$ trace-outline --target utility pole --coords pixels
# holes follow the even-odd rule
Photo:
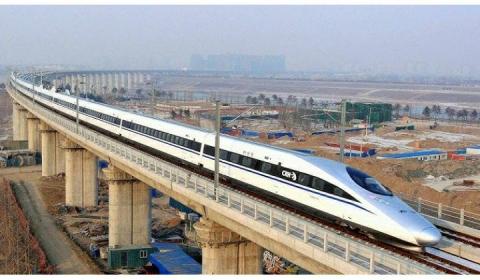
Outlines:
[[[219,186],[219,166],[220,146],[220,127],[221,123],[220,112],[220,102],[218,99],[215,101],[216,107],[216,112],[215,139],[215,167],[214,180],[215,188],[216,190]]]
[[[76,133],[79,133],[79,94],[80,94],[78,90],[76,93]],[[82,81],[81,83],[83,84],[84,75],[82,75]],[[83,89],[85,88],[83,87],[82,87]]]
[[[32,73],[33,71],[32,87],[32,92],[33,104],[35,107],[35,86],[36,78],[36,74],[33,70]]]
[[[154,115],[155,105],[156,105],[155,102],[156,98],[155,93],[155,87],[153,79],[149,82],[151,83],[152,95],[151,105],[152,107],[152,116]]]
[[[339,158],[340,162],[344,162],[344,156],[345,136],[345,132],[346,112],[346,100],[344,99],[342,99],[341,104],[341,115],[340,134],[340,156]]]

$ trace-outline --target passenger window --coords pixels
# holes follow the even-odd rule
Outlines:
[[[329,193],[329,194],[333,194],[334,188],[335,187],[331,184],[327,182],[325,182],[325,187],[324,185],[323,191]]]
[[[343,193],[342,197],[350,200],[357,201],[359,200],[357,200],[349,194],[347,192],[343,191]]]
[[[178,137],[178,139],[177,144],[181,146],[183,146],[184,142],[184,138]]]
[[[193,145],[193,149],[196,151],[200,151],[201,147],[201,144],[198,142],[194,141]]]
[[[262,164],[261,171],[264,173],[270,174],[272,166],[270,163],[264,162]]]
[[[212,146],[206,145],[204,147],[204,154],[211,155],[209,156],[214,156],[214,148]]]
[[[317,189],[315,190],[323,191],[325,186],[325,181],[316,177],[314,177],[312,181],[312,188]]]
[[[249,157],[244,156],[242,160],[242,163],[241,164],[246,167],[250,167],[252,164],[252,159]]]
[[[224,150],[220,150],[220,159],[224,160],[228,160],[228,151]]]
[[[230,157],[230,161],[234,163],[239,163],[240,159],[240,155],[236,153],[231,153]]]
[[[299,174],[298,183],[303,185],[306,186],[310,186],[311,176],[303,173],[301,173]]]
[[[337,187],[333,187],[333,194],[334,194],[341,197],[343,196],[344,192],[343,190]]]

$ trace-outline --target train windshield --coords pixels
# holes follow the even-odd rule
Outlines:
[[[392,196],[393,194],[388,188],[384,186],[374,178],[370,176],[359,170],[350,167],[346,167],[347,171],[351,178],[361,187],[371,192],[376,194],[388,196]]]

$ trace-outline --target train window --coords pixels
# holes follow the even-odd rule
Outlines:
[[[272,165],[270,163],[264,162],[263,162],[261,167],[261,171],[264,173],[270,174],[271,173]]]
[[[193,148],[192,146],[193,150],[194,150],[199,152],[201,149],[201,144],[198,142],[194,141],[193,144]]]
[[[334,192],[334,188],[336,187],[331,184],[327,182],[326,181],[322,191],[327,192],[325,193],[333,194]]]
[[[311,176],[303,173],[300,173],[298,179],[298,183],[301,184],[305,186],[310,186]]]
[[[346,199],[352,200],[355,201],[359,202],[358,201],[358,200],[353,197],[349,194],[347,192],[343,191],[342,197]]]
[[[167,134],[167,139],[165,139],[169,142],[173,142],[174,136],[171,134]]]
[[[215,154],[214,147],[207,145],[205,145],[204,148],[204,154],[211,155],[209,156],[214,156]]]
[[[181,146],[185,145],[184,144],[185,139],[181,137],[178,137],[177,144]]]
[[[242,160],[241,165],[242,165],[246,167],[251,167],[253,161],[252,158],[244,156]]]
[[[239,163],[240,161],[240,155],[236,153],[231,153],[230,157],[230,161],[234,163]]]
[[[344,192],[343,190],[337,187],[333,187],[333,194],[334,194],[341,197],[343,196]]]
[[[184,143],[184,147],[191,149],[193,145],[193,141],[189,140],[185,140]]]
[[[164,140],[166,139],[166,137],[168,134],[164,132],[160,132],[160,138]]]
[[[260,160],[256,160],[255,166],[253,168],[256,170],[261,171],[261,169],[263,162]]]
[[[313,177],[312,184],[311,183],[312,188],[322,191],[325,185],[325,181],[316,177]]]
[[[361,187],[373,193],[374,193],[387,196],[392,196],[393,194],[388,188],[384,186],[374,178],[359,170],[349,167],[346,168],[346,169],[348,173],[354,182]]]
[[[221,149],[220,152],[220,159],[225,160],[229,161],[228,160],[228,151]]]

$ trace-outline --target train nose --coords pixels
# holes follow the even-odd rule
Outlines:
[[[429,227],[422,230],[418,233],[417,234],[415,238],[416,238],[418,244],[422,246],[431,246],[436,244],[440,242],[442,236],[440,232],[437,228],[433,227]]]

